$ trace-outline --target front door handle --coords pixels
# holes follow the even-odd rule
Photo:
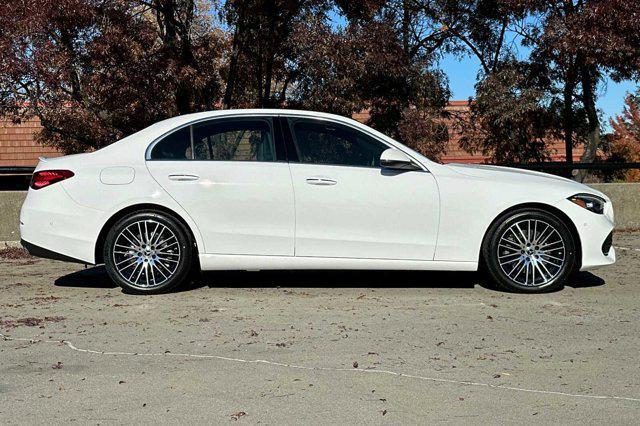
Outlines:
[[[322,186],[327,186],[336,185],[338,181],[329,178],[323,177],[310,177],[306,179],[307,184]]]
[[[169,179],[175,181],[197,181],[200,177],[196,175],[186,174],[172,174],[168,176]]]

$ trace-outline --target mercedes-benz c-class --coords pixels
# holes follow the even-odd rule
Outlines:
[[[611,243],[614,223],[612,204],[604,194],[574,181],[542,173],[485,165],[439,164],[375,130],[350,119],[334,115],[306,111],[262,110],[224,110],[179,116],[159,122],[95,152],[41,160],[35,170],[20,216],[21,243],[34,255],[105,266],[110,278],[128,291],[142,293],[166,292],[187,281],[194,270],[338,269],[486,271],[495,283],[510,291],[537,292],[560,288],[572,272],[614,263],[616,255]]]

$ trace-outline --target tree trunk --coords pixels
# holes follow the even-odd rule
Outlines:
[[[403,9],[402,24],[402,39],[403,49],[407,58],[408,58],[410,54],[409,50],[410,46],[409,36],[411,19],[409,8],[409,0],[403,0],[402,5]]]
[[[242,48],[242,40],[244,36],[246,13],[246,2],[242,1],[240,5],[240,8],[238,12],[238,20],[235,26],[229,69],[227,79],[227,83],[223,100],[223,104],[226,109],[233,107],[233,94],[238,71],[238,62],[240,51]]]
[[[273,1],[269,5],[269,11],[268,15],[269,19],[269,29],[267,39],[267,53],[266,57],[264,91],[262,95],[261,107],[270,107],[271,93],[271,88],[273,73],[273,67],[275,59],[274,42],[275,35],[276,17],[275,5]]]
[[[591,163],[595,160],[597,150],[600,145],[600,124],[597,112],[596,101],[594,90],[595,83],[594,78],[596,71],[591,67],[584,65],[580,67],[580,75],[583,94],[583,102],[588,122],[588,135],[584,153],[581,157],[580,163]],[[588,175],[588,170],[579,170],[575,178],[582,183]]]
[[[575,70],[573,68],[573,64],[569,64],[570,69],[567,72],[566,79],[563,91],[563,111],[562,116],[565,147],[565,160],[568,165],[573,164],[573,144],[574,122],[573,105],[576,82]],[[566,177],[570,178],[572,175],[572,169],[567,169]]]

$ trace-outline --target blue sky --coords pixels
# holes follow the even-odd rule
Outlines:
[[[440,68],[447,74],[452,95],[451,100],[465,100],[475,95],[475,91],[474,87],[479,67],[479,61],[473,57],[467,57],[461,58],[451,55],[447,55],[440,61]],[[622,111],[625,97],[627,92],[635,92],[640,85],[639,83],[628,81],[617,83],[609,79],[601,84],[598,91],[598,107],[602,111],[603,127],[607,130],[610,128],[609,123],[609,118],[614,116]]]

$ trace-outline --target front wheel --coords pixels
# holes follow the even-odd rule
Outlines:
[[[106,269],[112,280],[128,292],[150,294],[166,292],[185,282],[189,275],[192,263],[192,243],[187,232],[181,224],[167,214],[154,211],[141,211],[126,216],[118,221],[109,231],[104,247],[104,257]]]
[[[561,288],[572,270],[575,262],[575,243],[570,231],[564,223],[553,214],[539,209],[522,209],[507,214],[495,222],[489,230],[483,248],[483,256],[488,272],[496,283],[506,290],[531,293],[551,291]]]

